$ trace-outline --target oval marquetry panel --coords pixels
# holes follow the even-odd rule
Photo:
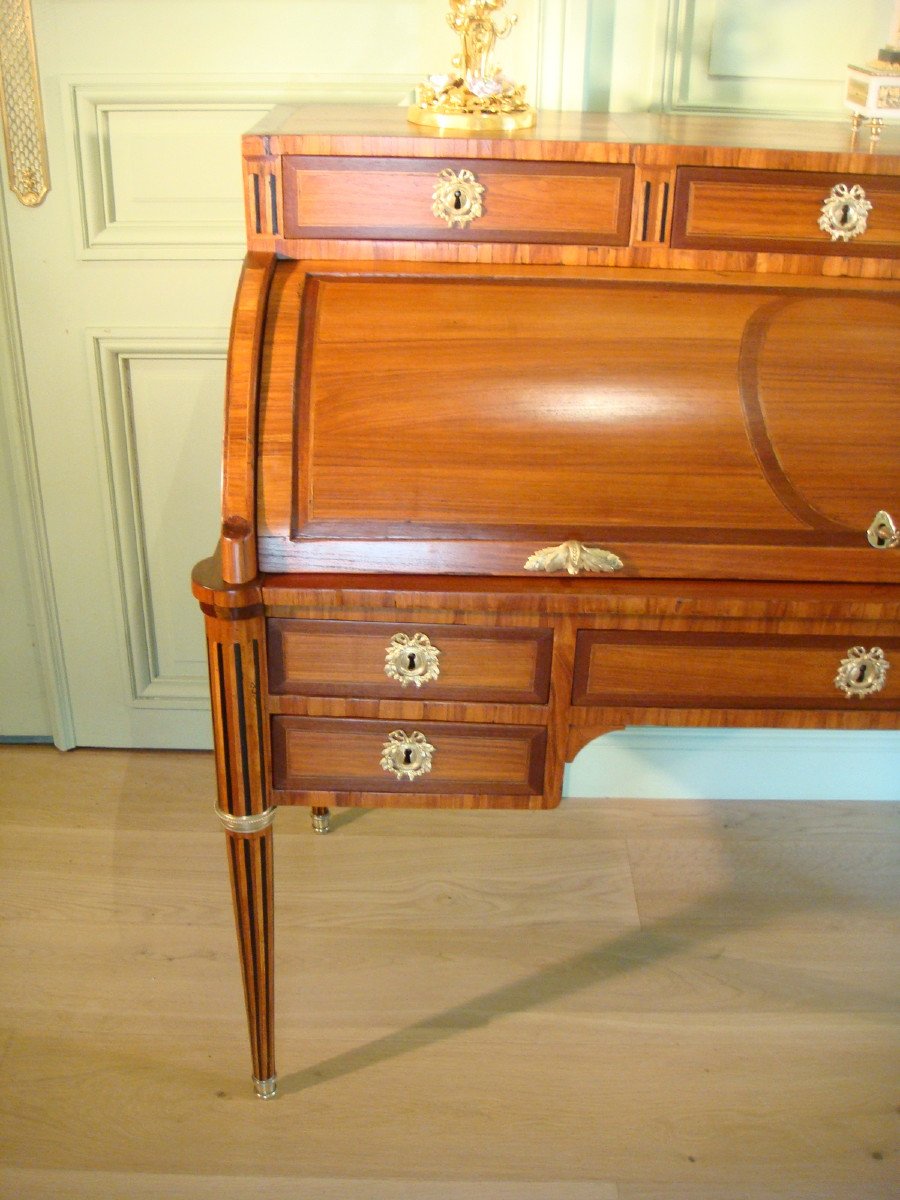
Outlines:
[[[743,350],[743,375],[748,416],[757,451],[773,487],[789,508],[815,527],[826,529],[832,524],[857,532],[863,545],[867,528],[877,511],[900,509],[900,460],[896,437],[900,380],[900,301],[849,295],[827,294],[772,303],[751,325]]]

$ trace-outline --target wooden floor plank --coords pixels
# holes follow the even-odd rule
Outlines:
[[[0,1195],[40,1197],[44,1200],[165,1200],[246,1200],[255,1195],[271,1200],[394,1200],[549,1200],[618,1200],[619,1192],[615,1184],[550,1180],[533,1183],[495,1181],[479,1183],[458,1180],[436,1181],[393,1179],[333,1179],[274,1176],[182,1176],[159,1174],[142,1177],[131,1174],[87,1171],[78,1173],[56,1171],[0,1169]]]
[[[280,812],[276,827],[279,1101],[262,1105],[252,1094],[221,833],[212,815],[209,756],[0,747],[0,1041],[6,1085],[0,1098],[4,1167],[0,1195],[60,1198],[298,1196],[379,1200],[789,1200],[887,1200],[896,1194],[896,860],[889,835],[898,815],[893,805],[568,802],[553,813],[344,813],[330,838],[314,838],[304,811]]]

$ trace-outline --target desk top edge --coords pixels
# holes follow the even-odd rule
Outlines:
[[[303,153],[307,141],[319,146],[324,140],[332,143],[332,151],[351,153],[354,143],[365,142],[371,154],[371,140],[386,139],[416,144],[419,154],[427,145],[448,154],[482,156],[502,146],[502,156],[516,158],[515,146],[529,147],[522,154],[531,158],[535,143],[562,143],[612,146],[649,145],[843,154],[853,153],[884,168],[885,160],[900,159],[900,128],[888,126],[872,151],[865,126],[854,145],[849,120],[790,119],[739,115],[622,113],[540,112],[535,126],[528,130],[472,134],[428,129],[410,124],[402,107],[343,104],[276,107],[244,136],[247,141],[268,138],[276,139],[282,152]]]

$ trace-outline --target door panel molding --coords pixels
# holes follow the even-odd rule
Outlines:
[[[87,259],[242,259],[246,247],[240,178],[233,165],[239,158],[240,135],[276,104],[325,102],[398,103],[408,89],[409,80],[389,75],[368,79],[330,78],[298,83],[266,79],[234,81],[198,81],[196,77],[168,77],[166,83],[148,81],[64,80],[64,107],[70,126],[70,143],[75,147],[80,258]],[[134,152],[142,137],[150,160]],[[173,173],[171,161],[176,150],[182,171]],[[167,124],[177,128],[178,137],[164,137]]]
[[[164,568],[155,558],[152,528],[148,527],[147,503],[165,495],[168,505],[183,511],[182,527],[193,518],[199,529],[196,541],[201,547],[210,545],[218,518],[214,481],[203,487],[192,473],[185,490],[190,495],[202,494],[209,499],[207,519],[192,505],[174,504],[172,487],[154,487],[153,461],[141,457],[141,417],[152,417],[169,428],[158,410],[166,400],[162,390],[154,394],[152,382],[135,378],[140,365],[155,364],[183,376],[184,397],[196,394],[203,381],[192,377],[191,366],[220,362],[223,381],[228,341],[227,330],[129,330],[90,332],[109,493],[108,523],[114,559],[131,706],[138,708],[184,708],[202,711],[208,709],[207,663],[202,654],[203,641],[197,626],[197,658],[192,664],[187,656],[181,656],[182,670],[177,670],[177,629],[192,606],[185,583],[196,548],[190,548],[185,555],[176,554],[178,538],[171,524]],[[204,421],[206,442],[216,448],[222,439],[209,435],[209,423]],[[211,392],[216,408],[215,419],[220,419],[220,386]],[[173,445],[185,448],[176,430]]]
[[[536,107],[546,110],[579,110],[583,108],[586,88],[587,58],[591,17],[591,0],[547,0],[539,6],[536,75]]]
[[[867,61],[887,39],[892,0],[858,0],[850,20],[829,21],[815,18],[822,5],[811,0],[785,5],[782,0],[758,0],[753,6],[737,0],[669,0],[669,21],[664,66],[663,105],[664,111],[687,112],[746,113],[838,119],[844,112],[842,102],[847,61]]]
[[[0,205],[0,419],[5,420],[12,464],[11,487],[16,498],[17,514],[21,529],[21,547],[26,566],[34,626],[52,737],[56,746],[62,750],[74,748],[76,743],[72,705],[68,684],[59,614],[53,583],[50,549],[45,521],[20,325],[18,319],[16,288],[10,249],[6,203]]]

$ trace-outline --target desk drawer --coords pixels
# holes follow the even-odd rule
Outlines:
[[[629,164],[540,163],[455,159],[381,158],[286,156],[283,161],[285,236],[291,238],[489,241],[626,246],[629,240],[634,167]],[[433,212],[434,194],[442,171],[471,173],[482,188],[482,214],[463,226],[452,225]]]
[[[677,171],[673,214],[672,245],[677,248],[708,249],[849,256],[900,257],[900,179],[888,176],[716,168],[684,167]],[[848,240],[834,239],[818,226],[824,204],[836,185],[860,186],[871,206],[865,231]]]
[[[295,791],[375,792],[472,795],[538,795],[542,794],[547,731],[541,727],[437,723],[433,722],[397,722],[277,716],[272,721],[273,782],[276,789]]]
[[[835,684],[836,675],[856,644],[851,637],[775,636],[740,634],[671,634],[650,632],[582,631],[578,638],[572,702],[587,705],[644,705],[653,707],[854,708],[890,709],[900,707],[900,639],[867,635],[864,648],[867,653],[877,647],[894,667],[883,672],[883,686],[866,694],[848,695]],[[866,666],[870,686],[877,681],[878,666]],[[852,680],[860,672],[861,664],[846,668]]]
[[[271,692],[282,694],[429,699],[542,704],[548,701],[553,630],[434,625],[271,619],[268,623],[268,651]]]

